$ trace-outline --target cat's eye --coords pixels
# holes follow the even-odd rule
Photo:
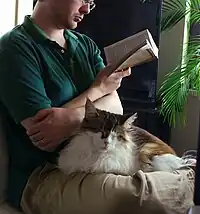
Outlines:
[[[101,139],[105,139],[106,137],[106,133],[104,132],[102,132],[101,137]]]
[[[124,135],[119,135],[117,136],[118,140],[122,141],[126,141],[126,139]]]
[[[109,131],[102,131],[101,139],[104,139],[108,137],[110,133]]]

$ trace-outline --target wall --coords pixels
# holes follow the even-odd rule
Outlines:
[[[187,123],[185,127],[178,125],[174,128],[172,128],[171,137],[171,144],[176,151],[179,155],[182,155],[184,151],[189,150],[197,149],[198,140],[199,120],[200,104],[200,100],[198,96],[191,92],[188,98],[188,103],[187,101],[186,107]]]
[[[2,35],[11,29],[17,24],[22,23],[24,16],[30,14],[32,10],[33,2],[32,0],[6,0],[1,4],[0,11],[0,36]]]
[[[0,36],[6,32],[12,27],[14,26],[15,18],[15,0],[7,0],[5,1],[4,1],[0,7]]]
[[[159,64],[158,81],[158,85],[156,86],[160,87],[160,84],[166,74],[174,68],[177,64],[181,62],[182,55],[183,53],[182,48],[184,37],[183,37],[185,25],[185,20],[184,20],[179,23],[173,28],[164,32],[162,32],[160,38],[159,57]]]

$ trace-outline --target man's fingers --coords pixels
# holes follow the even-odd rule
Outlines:
[[[42,109],[44,110],[40,110],[33,118],[34,123],[35,122],[39,122],[43,120],[51,113],[51,109]]]
[[[115,72],[114,67],[114,65],[112,64],[108,64],[99,74],[100,76],[109,77],[111,74]]]
[[[123,77],[125,77],[130,75],[131,73],[131,68],[128,68],[121,71],[122,78]]]
[[[29,137],[33,136],[34,135],[35,135],[40,132],[40,128],[41,124],[39,123],[35,125],[34,125],[27,130],[26,132]]]
[[[53,142],[50,142],[46,144],[43,148],[47,150],[47,151],[50,150],[55,149],[57,147],[54,145],[58,145]]]
[[[38,133],[37,133],[29,137],[30,138],[32,142],[38,142],[42,140],[43,138],[43,137],[40,132]]]
[[[38,146],[44,148],[48,147],[50,143],[51,145],[52,142],[51,141],[43,139],[41,139],[41,140],[37,142]]]
[[[54,148],[55,150],[55,144],[51,141],[45,140],[43,139],[37,142],[34,142],[33,144],[40,149],[44,151],[53,151]]]
[[[131,73],[131,68],[128,68],[128,69],[120,71],[113,73],[113,76],[117,79],[123,78],[130,75]]]
[[[98,74],[101,76],[107,78],[111,75],[113,75],[117,74],[116,77],[122,78],[130,75],[131,73],[131,69],[132,68],[128,67],[122,70],[115,70],[115,65],[111,64],[109,64]]]
[[[38,133],[41,132],[42,128],[45,126],[51,125],[52,123],[51,117],[50,119],[47,114],[47,117],[43,119],[43,120],[39,122],[39,121],[32,125],[27,131],[28,132],[26,132],[29,137]]]
[[[51,152],[49,151],[54,151],[56,147],[55,145],[56,145],[54,142],[50,141],[42,142],[41,140],[39,143],[38,141],[38,146],[36,146],[42,150],[47,151]]]

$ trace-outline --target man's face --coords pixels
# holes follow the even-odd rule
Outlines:
[[[83,17],[90,12],[89,4],[84,4],[83,5],[82,0],[49,0],[50,5],[52,13],[58,26],[56,27],[71,29],[75,29],[80,21],[82,21]]]

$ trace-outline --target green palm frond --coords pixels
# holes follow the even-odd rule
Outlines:
[[[189,42],[188,45],[187,55],[186,55],[184,64],[178,66],[171,72],[167,75],[162,83],[160,88],[158,92],[158,97],[160,104],[160,113],[164,118],[166,120],[172,125],[176,124],[178,118],[181,124],[185,124],[185,106],[189,92],[190,88],[196,89],[200,95],[200,38],[198,37]]]
[[[190,14],[190,23],[192,24],[199,23],[200,19],[200,14],[199,16],[200,10],[200,1],[198,0],[164,0],[162,7],[162,14],[161,27],[161,31],[168,30],[166,29],[170,29],[173,27],[185,17],[189,14]]]
[[[161,86],[158,92],[159,109],[160,113],[164,118],[171,125],[175,125],[178,119],[184,125],[186,121],[185,111],[185,107],[189,93],[190,89],[194,89],[200,96],[200,37],[194,37],[187,43],[182,46],[186,49],[183,50],[184,56],[184,60],[173,70],[166,75],[164,80],[161,84]],[[189,26],[191,27],[193,24],[200,23],[200,0],[164,0],[162,7],[161,31],[165,31],[171,29],[183,19],[189,16]]]
[[[200,22],[200,1],[198,0],[190,0],[191,12],[190,16],[190,20],[191,24],[195,24]]]

